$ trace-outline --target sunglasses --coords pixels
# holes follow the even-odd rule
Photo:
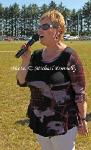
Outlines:
[[[47,30],[50,28],[53,28],[53,25],[51,24],[41,24],[43,25],[39,25],[38,28],[38,29]]]

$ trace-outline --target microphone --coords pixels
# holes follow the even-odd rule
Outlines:
[[[28,47],[30,46],[35,42],[39,40],[39,35],[38,34],[34,34],[32,37],[32,39],[26,44],[26,48],[22,48],[16,53],[15,57],[18,58],[23,54],[25,53],[23,52],[26,52]]]

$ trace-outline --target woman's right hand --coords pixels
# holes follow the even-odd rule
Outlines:
[[[87,121],[85,119],[83,122],[82,120],[82,124],[78,127],[78,133],[82,135],[86,135],[84,136],[88,135],[88,128]]]
[[[27,52],[23,52],[25,53],[21,55],[22,61],[25,62],[30,61],[31,54],[30,47],[27,47],[25,43],[24,45],[22,45],[21,49],[24,48],[28,49],[25,51]]]

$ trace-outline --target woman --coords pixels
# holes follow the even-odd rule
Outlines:
[[[85,83],[83,69],[82,65],[75,51],[69,47],[63,42],[63,38],[65,30],[65,24],[64,19],[61,13],[55,10],[51,10],[41,16],[40,21],[38,32],[41,43],[47,47],[41,50],[34,51],[30,58],[29,49],[22,57],[22,63],[21,67],[27,69],[22,69],[18,71],[17,76],[17,82],[21,87],[26,86],[30,87],[31,93],[31,98],[30,103],[28,109],[28,115],[30,119],[30,127],[36,135],[39,142],[41,144],[42,150],[75,150],[75,140],[77,132],[77,128],[80,134],[85,135],[88,133],[87,123],[86,120],[87,104],[85,98]]]

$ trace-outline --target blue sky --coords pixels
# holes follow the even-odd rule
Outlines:
[[[0,0],[0,2],[3,6],[7,6],[11,5],[16,2],[17,4],[18,2],[19,6],[21,6],[25,4],[25,5],[29,5],[31,2],[31,4],[34,3],[38,5],[39,6],[40,6],[45,3],[48,5],[51,1],[52,0]],[[81,8],[82,8],[82,5],[83,7],[85,3],[89,1],[90,0],[55,0],[53,1],[57,4],[60,4],[62,1],[63,5],[64,6],[70,9],[76,8],[75,9],[77,10]]]

